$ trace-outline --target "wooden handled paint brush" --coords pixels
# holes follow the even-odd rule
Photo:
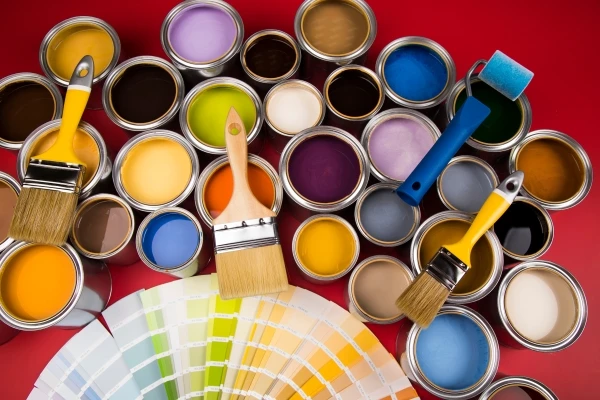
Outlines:
[[[213,222],[216,259],[220,296],[224,299],[259,295],[280,292],[288,289],[288,281],[282,251],[277,230],[276,215],[271,209],[265,207],[255,198],[248,183],[247,166],[247,140],[245,126],[233,106],[228,115],[225,126],[226,147],[234,183],[232,196],[226,208]]]
[[[516,171],[507,178],[492,192],[483,205],[466,233],[459,242],[442,246],[426,267],[415,280],[402,294],[396,302],[397,307],[409,318],[419,326],[423,328],[427,327],[433,320],[453,289],[471,266],[471,251],[479,239],[486,233],[511,205],[518,193],[523,183],[524,175],[522,171]]]
[[[94,63],[92,57],[85,55],[77,65],[67,89],[60,129],[56,141],[46,152],[30,159],[9,231],[9,236],[17,240],[55,245],[61,245],[66,242],[72,223],[83,180],[86,164],[74,154],[73,139],[90,95],[94,72]]]

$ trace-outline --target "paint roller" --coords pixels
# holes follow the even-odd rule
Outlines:
[[[471,84],[471,76],[480,65],[485,65],[477,77],[484,82],[514,102],[521,95],[533,77],[533,73],[500,51],[496,51],[489,60],[478,60],[470,69],[464,78],[467,97],[464,103],[457,112],[441,136],[405,181],[397,188],[396,192],[402,200],[412,206],[418,206],[424,196],[453,156],[490,114],[490,109],[472,95]]]

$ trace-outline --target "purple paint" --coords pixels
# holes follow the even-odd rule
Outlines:
[[[398,181],[404,181],[414,169],[433,145],[435,141],[432,131],[423,123],[407,118],[398,117],[384,121],[375,128],[371,134],[368,145],[368,150],[373,166],[386,177]]]
[[[185,8],[172,20],[168,30],[168,38],[174,52],[181,57],[191,62],[204,63],[219,59],[229,51],[234,44],[237,34],[237,28],[231,15],[220,8],[204,5]]]
[[[292,185],[299,194],[310,201],[318,203],[334,203],[342,200],[352,194],[360,179],[361,171],[361,165],[358,157],[351,145],[342,140],[330,135],[318,135],[303,141],[297,145],[290,156],[288,167],[289,178]]]

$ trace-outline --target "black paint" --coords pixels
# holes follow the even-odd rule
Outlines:
[[[249,47],[246,51],[245,56],[246,66],[251,72],[260,77],[271,79],[281,77],[289,73],[295,65],[297,57],[294,47],[287,41],[283,38],[277,35],[266,35],[256,39]]]
[[[494,230],[500,241],[505,249],[515,254],[525,256],[534,254],[541,250],[548,239],[549,231],[547,222],[542,212],[535,207],[523,201],[515,201],[494,225]]]
[[[358,70],[350,69],[338,74],[329,85],[327,89],[330,105],[339,113],[349,117],[361,117],[369,114],[377,107],[380,97],[380,91],[376,83],[372,77]]]

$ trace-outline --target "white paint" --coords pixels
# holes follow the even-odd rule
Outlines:
[[[292,83],[288,85],[283,85],[272,94],[269,99],[266,106],[266,117],[272,125],[281,131],[290,134],[296,134],[303,130],[317,125],[320,119],[322,110],[321,99],[311,90],[301,85]]]
[[[529,340],[540,343],[554,343],[560,341],[568,335],[576,322],[577,306],[574,293],[568,282],[560,275],[544,268],[531,268],[518,273],[511,281],[506,289],[505,302],[506,312],[511,324],[517,332]]]

